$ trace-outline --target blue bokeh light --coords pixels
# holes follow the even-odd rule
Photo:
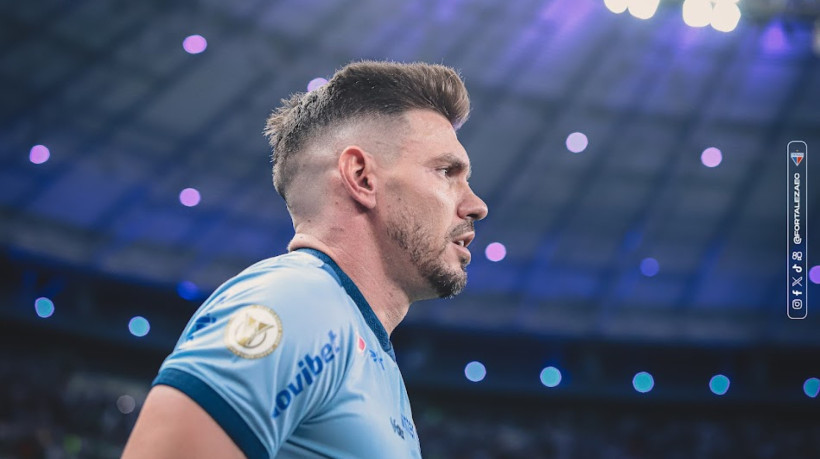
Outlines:
[[[476,361],[472,361],[467,364],[464,371],[466,378],[472,382],[477,382],[482,381],[485,377],[487,372],[485,366],[480,362]]]
[[[147,335],[150,330],[150,325],[147,319],[141,316],[136,316],[131,319],[128,326],[130,331],[134,336],[141,337]]]
[[[540,378],[541,382],[544,386],[552,388],[560,384],[562,377],[561,371],[552,366],[548,366],[543,369],[540,374]]]
[[[640,265],[640,269],[643,275],[648,277],[652,277],[656,275],[659,271],[659,264],[657,260],[653,258],[649,257],[642,260]]]
[[[730,386],[730,382],[729,378],[721,374],[719,374],[712,377],[709,383],[710,390],[717,395],[722,395],[726,394]]]
[[[181,281],[177,286],[177,292],[180,297],[186,300],[195,300],[199,295],[199,290],[196,284],[190,281]]]
[[[803,386],[804,392],[808,397],[812,398],[816,398],[820,392],[820,379],[812,377],[806,380]]]
[[[650,373],[642,371],[636,374],[633,379],[633,386],[635,390],[641,393],[646,393],[652,390],[654,386],[654,378]]]
[[[42,318],[47,318],[52,316],[55,310],[54,304],[49,298],[41,297],[36,299],[34,304],[37,315]]]

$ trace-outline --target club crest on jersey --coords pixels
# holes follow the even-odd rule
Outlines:
[[[231,317],[227,326],[224,339],[226,346],[236,355],[244,358],[253,359],[264,357],[272,352],[279,344],[282,334],[282,325],[278,316],[272,309],[259,305],[251,305],[243,308],[235,312]]]

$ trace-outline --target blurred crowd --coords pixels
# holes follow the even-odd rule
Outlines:
[[[649,413],[615,413],[611,407],[597,411],[586,404],[580,409],[567,408],[553,409],[546,407],[528,410],[524,403],[503,410],[451,409],[445,411],[433,406],[421,405],[415,417],[422,441],[422,451],[427,459],[460,458],[482,459],[489,458],[566,459],[577,458],[635,459],[778,458],[820,458],[820,423],[815,419],[812,425],[756,416],[722,415],[716,418],[710,414],[681,417],[662,410]]]
[[[429,459],[474,458],[521,458],[534,459],[605,458],[609,459],[770,458],[808,459],[820,457],[820,421],[815,416],[810,424],[764,415],[734,415],[723,413],[677,416],[674,412],[656,409],[628,410],[605,405],[597,409],[589,401],[574,407],[566,402],[556,407],[544,402],[521,399],[498,401],[485,394],[455,398],[427,390],[414,395],[411,387],[414,414],[424,456]],[[68,355],[50,358],[23,359],[6,351],[0,363],[0,458],[118,458],[151,382],[86,368],[78,358]]]

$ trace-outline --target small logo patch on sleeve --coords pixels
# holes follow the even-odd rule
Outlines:
[[[227,347],[236,355],[244,358],[255,359],[267,356],[278,346],[282,335],[282,325],[278,316],[272,309],[259,305],[251,305],[243,308],[235,312],[230,319],[226,329],[224,340]]]

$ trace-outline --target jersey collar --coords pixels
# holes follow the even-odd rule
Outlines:
[[[383,350],[395,361],[395,354],[387,333],[383,326],[369,304],[351,278],[326,254],[318,250],[311,248],[300,248],[296,251],[301,251],[309,253],[323,261],[326,265],[330,267],[336,275],[341,285],[349,296],[353,299],[366,322],[377,338]]]

